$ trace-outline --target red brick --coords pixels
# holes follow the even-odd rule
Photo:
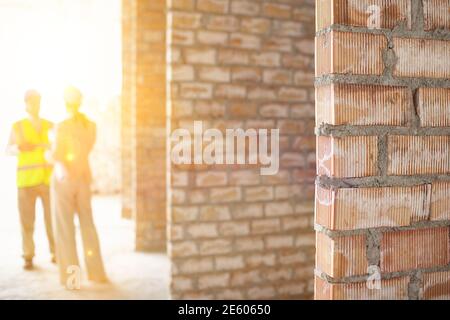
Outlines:
[[[228,40],[228,34],[224,32],[210,31],[206,31],[202,30],[197,32],[197,40],[199,44],[210,45],[221,45],[225,46],[227,44]]]
[[[305,70],[312,69],[314,65],[314,59],[313,57],[302,54],[284,54],[283,57],[282,62],[283,66],[287,67],[289,69],[296,68]],[[305,73],[309,73],[304,71],[303,71]]]
[[[189,30],[173,30],[170,32],[169,39],[169,44],[180,45],[192,45],[194,42],[194,32]]]
[[[450,0],[423,0],[424,10],[424,14],[425,30],[432,31],[430,30],[443,29],[450,30]]]
[[[294,245],[294,236],[290,235],[278,235],[276,236],[268,236],[266,239],[266,247],[268,250],[273,249],[285,249],[292,248]]]
[[[275,20],[273,23],[273,31],[272,29],[273,34],[282,36],[293,37],[299,37],[306,36],[307,34],[305,30],[305,25],[302,23],[297,22],[293,21],[283,21]]]
[[[191,258],[179,263],[179,270],[181,274],[192,274],[212,271],[214,268],[214,264],[213,259],[209,258]]]
[[[287,202],[273,202],[266,204],[265,208],[265,212],[266,216],[271,217],[275,217],[291,215],[294,213],[293,205],[289,202],[285,201]]]
[[[450,126],[450,114],[449,110],[450,100],[450,88],[420,88],[418,91],[418,112],[420,116],[421,126],[426,127],[439,127]]]
[[[188,235],[193,238],[214,238],[218,236],[218,234],[217,225],[212,223],[202,223],[200,224],[195,224],[188,226],[186,230]]]
[[[271,187],[266,187],[262,186],[260,187],[256,187],[246,188],[245,191],[245,200],[249,202],[256,201],[269,201],[273,200],[274,196],[273,188]]]
[[[194,8],[194,0],[173,0],[169,2],[170,6],[170,8],[184,10],[189,10]]]
[[[446,174],[450,173],[450,136],[388,136],[388,175],[409,175],[432,174]]]
[[[450,78],[450,41],[441,40],[423,39],[393,38],[394,49],[398,60],[394,72],[394,76],[403,77],[416,77],[439,78]]]
[[[381,252],[381,266],[382,272],[390,272],[405,271],[422,268],[428,268],[446,265],[450,262],[449,257],[449,227],[440,227],[438,228],[420,229],[383,233],[380,250]]]
[[[314,82],[314,74],[310,73],[306,73],[303,71],[296,71],[294,75],[294,84],[298,86],[312,86]]]
[[[224,222],[219,226],[220,234],[223,236],[227,237],[232,236],[230,237],[244,236],[249,234],[250,232],[250,227],[248,222]]]
[[[435,221],[450,220],[450,182],[436,182],[438,183],[433,183],[432,187],[431,204],[431,209],[430,220]]]
[[[198,282],[198,286],[200,290],[215,288],[225,287],[229,286],[230,276],[230,274],[226,273],[218,273],[216,274],[212,274],[201,276],[199,277]]]
[[[259,18],[247,17],[242,19],[241,26],[241,31],[243,32],[259,34],[266,34],[270,31],[272,23],[271,20],[263,18]]]
[[[192,64],[215,64],[216,62],[216,54],[217,56],[216,50],[209,48],[189,48],[184,51],[185,55],[186,62]]]
[[[220,239],[216,239],[218,240],[212,240],[202,241],[200,244],[200,254],[204,255],[208,255],[225,254],[230,253],[232,250],[232,244],[230,240]]]
[[[277,18],[290,18],[290,17],[292,13],[292,8],[288,5],[281,4],[275,3],[265,3],[263,6],[263,14],[268,17]]]
[[[302,6],[298,8],[294,8],[293,15],[293,19],[297,21],[305,22],[311,25],[315,24],[315,7],[313,6],[314,2],[315,1],[310,1],[311,6]]]
[[[279,99],[283,101],[298,102],[302,102],[307,101],[307,99],[308,91],[304,89],[300,88],[292,87],[281,87],[279,91],[278,90],[278,95]]]
[[[323,19],[317,19],[317,24],[316,29],[319,31],[334,24],[357,26],[377,29],[384,28],[392,29],[399,24],[405,24],[407,28],[411,28],[411,0],[316,0],[317,14]],[[370,10],[369,6],[378,6],[380,9],[380,17],[379,26],[370,22],[370,18],[375,12]]]
[[[258,53],[252,54],[252,55],[250,59],[252,65],[253,64],[258,66],[271,67],[276,67],[280,65],[281,61],[281,57],[280,53],[272,52],[260,52],[262,53]]]
[[[249,87],[248,99],[259,101],[266,101],[275,100],[276,98],[276,91],[273,89],[268,87],[256,86],[251,86],[253,87]]]
[[[199,79],[202,81],[213,82],[230,82],[230,71],[228,68],[218,67],[202,67],[198,72]]]
[[[171,258],[190,257],[198,254],[198,249],[194,241],[178,241],[176,242],[172,242],[169,247],[169,253]]]
[[[210,16],[204,17],[205,21],[206,28],[210,30],[221,31],[226,31],[230,32],[237,31],[239,27],[239,21],[236,17],[232,16],[212,15],[214,16]]]
[[[260,220],[253,220],[252,223],[252,234],[272,234],[280,231],[281,227],[280,219],[264,219]]]
[[[426,300],[450,300],[450,271],[442,271],[444,272],[425,273],[423,276],[423,298]]]
[[[258,37],[253,35],[240,33],[232,33],[230,37],[230,46],[233,47],[241,49],[252,49],[256,50],[260,49],[261,45],[261,39]]]
[[[235,202],[240,201],[242,197],[241,190],[240,188],[228,187],[230,188],[219,188],[211,189],[210,194],[210,201],[213,203],[222,203]]]
[[[316,121],[318,127],[323,123],[337,125],[381,125],[404,126],[411,120],[411,95],[408,88],[400,87],[360,85],[333,84],[331,85],[316,87],[316,104],[317,114]]]
[[[212,206],[206,206],[201,208],[200,213],[200,220],[205,221],[223,221],[230,220],[231,216],[229,208],[226,206],[221,206],[216,205]]]
[[[260,81],[262,77],[262,73],[260,68],[250,67],[233,67],[232,72],[232,80],[235,82],[258,82]]]
[[[324,189],[318,186],[316,193],[316,223],[324,226],[332,230],[351,230],[384,227],[393,227],[408,226],[414,222],[428,220],[430,204],[428,198],[429,188],[426,184],[421,186],[410,187],[370,188],[361,188],[330,190]]]
[[[172,210],[172,222],[176,223],[185,222],[195,221],[197,219],[199,210],[198,207],[194,206],[174,206]]]
[[[289,107],[288,105],[278,104],[268,104],[263,106],[262,106],[259,111],[262,117],[267,118],[284,118],[288,117],[289,113]],[[314,147],[315,145],[315,139],[314,141]]]
[[[230,270],[241,269],[245,266],[244,264],[244,260],[243,256],[233,256],[229,257],[223,256],[225,257],[218,257],[214,260],[216,260],[216,268],[219,270]]]
[[[317,169],[318,175],[322,175],[341,178],[346,177],[360,177],[373,176],[377,174],[377,157],[378,159],[377,148],[378,138],[371,136],[362,136],[335,138],[331,137],[322,137],[318,137],[317,148]]]
[[[197,9],[200,11],[214,13],[227,13],[229,9],[229,0],[197,0]]]
[[[289,53],[293,51],[292,49],[293,47],[293,41],[291,38],[285,37],[278,37],[280,36],[276,37],[264,38],[263,45],[263,50],[268,51],[285,52]]]
[[[317,233],[316,244],[316,268],[321,271],[334,278],[338,278],[368,274],[367,273],[368,266],[366,256],[366,240],[365,235],[358,235],[346,237],[340,237],[333,239],[322,233]]]
[[[359,283],[335,284],[331,284],[320,278],[316,277],[315,280],[315,299],[318,300],[408,300],[408,291],[409,277],[397,278],[381,281],[381,290],[369,289],[365,282]]]
[[[231,12],[234,14],[245,15],[254,16],[259,14],[260,10],[260,4],[258,3],[245,0],[232,0],[231,7]]]
[[[288,85],[292,83],[292,75],[291,71],[287,70],[276,69],[273,69],[269,70],[265,70],[264,73],[264,82],[268,84],[273,84]]]
[[[243,185],[247,186],[256,185],[256,186],[260,184],[260,172],[258,171],[246,170],[238,170],[240,171],[235,171],[230,173],[230,184],[232,185],[243,186]]]
[[[233,85],[229,84],[231,85],[220,85],[216,87],[215,91],[215,95],[216,97],[221,98],[234,99],[245,98],[247,91],[245,90],[247,90],[245,86],[237,85]]]
[[[201,16],[200,14],[181,12],[173,12],[171,13],[172,23],[172,27],[174,28],[185,29],[195,29],[200,27],[200,22]]]
[[[382,75],[384,70],[383,52],[387,47],[387,40],[385,36],[376,34],[354,33],[335,31],[331,31],[316,37],[316,76],[322,76],[328,74],[344,74],[367,75]]]
[[[183,83],[181,86],[181,90],[180,94],[182,98],[191,99],[207,99],[212,97],[212,86],[211,84],[203,83]]]
[[[194,73],[194,67],[190,65],[173,65],[172,68],[172,81],[190,81],[194,80],[195,76]]]
[[[249,60],[249,56],[247,52],[241,50],[227,49],[223,49],[219,51],[219,55],[218,59],[219,63],[227,65],[244,65],[248,64]]]

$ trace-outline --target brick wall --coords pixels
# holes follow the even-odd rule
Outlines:
[[[122,118],[122,140],[123,210],[124,216],[133,216],[136,221],[136,246],[138,250],[163,250],[166,245],[166,86],[166,47],[165,43],[166,25],[166,6],[165,1],[132,0],[123,0],[123,28],[124,48],[123,52],[124,70]]]
[[[318,172],[316,195],[316,211],[317,249],[315,299],[450,299],[450,253],[449,236],[450,212],[450,0],[317,0],[316,69],[316,97],[318,148],[317,154]],[[378,5],[380,18],[371,15],[378,10],[373,7],[367,10],[369,5]],[[377,283],[377,274],[381,275],[380,289],[371,290]]]
[[[169,71],[170,97],[169,101],[170,129],[192,128],[194,120],[203,121],[205,126],[222,130],[229,128],[279,128],[281,132],[280,150],[281,168],[277,176],[261,176],[259,168],[248,166],[171,166],[169,210],[169,252],[172,263],[172,280],[171,289],[173,298],[234,298],[238,299],[287,298],[311,298],[313,289],[313,267],[314,253],[313,210],[315,162],[314,111],[314,41],[314,1],[282,0],[274,1],[252,0],[173,0],[169,2]]]

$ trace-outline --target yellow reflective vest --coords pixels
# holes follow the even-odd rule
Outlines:
[[[17,184],[18,188],[22,188],[33,187],[41,185],[49,185],[52,172],[51,166],[45,158],[45,153],[50,145],[49,136],[49,132],[52,127],[51,121],[41,120],[41,130],[37,131],[29,119],[24,119],[14,124],[14,129],[13,127],[17,146],[25,143],[36,146],[34,150],[25,152],[20,151],[18,156],[17,175]]]

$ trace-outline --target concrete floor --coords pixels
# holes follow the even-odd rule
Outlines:
[[[37,249],[35,261],[36,270],[28,273],[22,270],[20,229],[16,204],[16,193],[14,189],[14,172],[11,162],[0,157],[0,175],[3,179],[0,183],[1,206],[0,219],[0,299],[118,299],[169,299],[169,261],[166,255],[138,253],[134,252],[133,241],[134,223],[120,219],[120,199],[116,197],[96,197],[93,204],[95,218],[101,243],[106,269],[112,283],[105,285],[92,284],[83,278],[81,291],[68,291],[61,287],[58,282],[57,268],[50,261],[43,222],[42,212],[38,210],[35,239]],[[81,242],[79,242],[79,255],[82,260]]]

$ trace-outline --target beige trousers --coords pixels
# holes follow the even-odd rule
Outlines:
[[[77,213],[79,220],[84,251],[85,261],[89,280],[96,281],[104,281],[106,278],[98,237],[92,214],[90,184],[83,181],[66,179],[61,182],[53,176],[52,187],[52,200],[55,238],[56,240],[56,255],[60,273],[60,280],[62,285],[66,286],[68,278],[72,275],[73,267],[79,267],[79,262],[76,245],[76,239],[74,219]]]
[[[41,186],[21,188],[18,189],[18,203],[21,225],[22,237],[23,255],[24,259],[30,260],[34,258],[35,254],[34,232],[36,211],[36,201],[38,198],[42,201],[44,215],[45,225],[51,254],[55,254],[52,224],[52,220],[50,206],[50,194],[49,187],[45,185],[39,185]]]

